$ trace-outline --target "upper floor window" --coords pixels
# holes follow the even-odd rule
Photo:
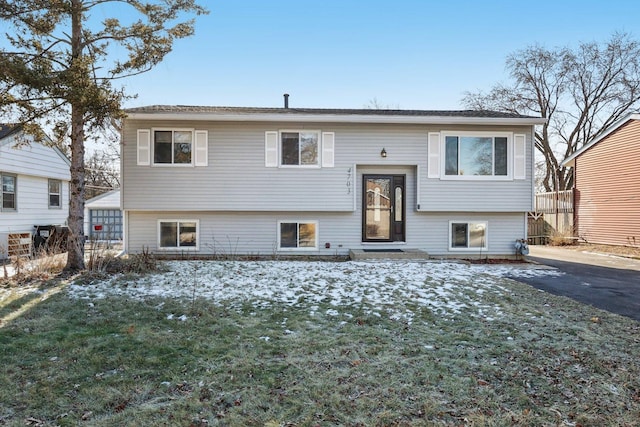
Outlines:
[[[60,180],[50,179],[48,181],[48,193],[49,195],[48,200],[48,204],[49,208],[61,208],[61,193],[62,185]]]
[[[445,175],[472,176],[508,176],[508,138],[505,136],[445,136]]]
[[[2,210],[16,210],[16,197],[17,177],[14,175],[1,174],[2,188]]]
[[[306,166],[315,166],[319,165],[319,132],[315,131],[283,131],[281,134],[281,165]]]
[[[153,135],[153,154],[154,164],[192,164],[193,138],[193,131],[189,130],[154,130]]]

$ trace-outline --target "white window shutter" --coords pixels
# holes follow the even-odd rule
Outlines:
[[[526,179],[526,136],[523,134],[514,134],[514,173],[513,175],[514,179]]]
[[[278,167],[278,132],[272,131],[266,131],[265,134],[265,167]]]
[[[195,133],[195,166],[208,166],[208,131],[204,130],[196,130]]]
[[[440,167],[441,163],[440,154],[441,149],[440,138],[440,133],[434,132],[430,132],[428,135],[428,178],[440,178]]]
[[[323,132],[322,135],[322,167],[334,167],[334,163],[335,135],[333,132]]]
[[[150,129],[137,129],[137,165],[150,165],[151,149]]]

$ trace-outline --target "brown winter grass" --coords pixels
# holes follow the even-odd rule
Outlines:
[[[121,296],[90,301],[70,299],[64,291],[55,293],[63,284],[43,284],[39,293],[21,296],[16,288],[0,289],[0,382],[0,425],[85,426],[427,426],[436,425],[459,426],[635,426],[640,418],[640,323],[540,291],[507,279],[495,279],[512,292],[504,298],[487,292],[481,302],[501,305],[504,316],[488,322],[475,316],[438,317],[427,308],[417,308],[412,324],[367,314],[356,305],[339,310],[352,316],[322,314],[334,307],[321,305],[313,314],[302,300],[297,307],[254,308],[249,300],[240,312],[201,300],[184,302],[157,298],[138,302]],[[28,303],[32,305],[15,318],[9,317]],[[184,313],[187,321],[175,320]]]
[[[581,243],[576,245],[567,247],[567,250],[574,250],[600,253],[632,258],[640,259],[640,247],[625,246],[619,245],[609,245],[595,244]]]

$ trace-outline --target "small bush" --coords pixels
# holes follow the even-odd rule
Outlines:
[[[112,272],[119,272],[128,273],[145,274],[166,271],[164,264],[159,260],[147,249],[143,248],[143,252],[129,255],[125,258],[118,258],[119,264],[115,264],[111,267],[116,267],[117,271],[109,271]]]
[[[553,231],[549,239],[549,246],[568,246],[577,244],[577,238],[574,237],[574,231],[572,227],[568,229],[556,231]]]

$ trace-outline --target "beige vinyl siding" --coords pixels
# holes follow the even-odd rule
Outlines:
[[[123,153],[123,202],[125,209],[146,210],[166,210],[170,209],[236,211],[304,210],[309,211],[351,211],[353,203],[346,190],[347,171],[343,160],[341,167],[327,168],[265,168],[265,131],[280,129],[272,124],[227,124],[162,122],[162,128],[187,127],[208,131],[208,167],[136,166],[136,128],[141,127],[152,128],[155,124],[147,122],[125,127]]]
[[[358,185],[353,176],[353,166],[368,166],[404,165],[420,169],[420,178],[414,176],[413,181],[420,179],[420,210],[427,212],[466,211],[485,212],[524,212],[532,209],[533,192],[532,179],[532,161],[527,161],[526,180],[490,181],[448,181],[428,177],[428,132],[442,132],[441,127],[421,125],[283,123],[158,122],[130,120],[125,123],[123,153],[123,205],[127,210],[252,211],[352,212],[354,208],[353,188]],[[136,130],[160,127],[191,128],[208,131],[208,167],[136,166]],[[334,166],[313,168],[265,168],[265,132],[283,129],[309,129],[335,133]],[[477,126],[447,126],[446,130],[461,130],[504,131],[526,134],[527,156],[532,156],[531,127]],[[383,159],[379,154],[384,147],[388,156]]]
[[[200,225],[199,235],[200,239],[198,254],[219,255],[258,255],[263,256],[299,254],[304,255],[347,255],[349,249],[378,248],[415,248],[425,250],[433,257],[477,257],[483,255],[514,255],[514,240],[525,237],[525,214],[499,213],[421,213],[409,210],[407,214],[407,241],[403,243],[386,243],[366,244],[361,241],[361,217],[359,213],[347,212],[328,213],[272,212],[167,212],[158,213],[130,211],[126,212],[129,232],[125,234],[128,253],[141,252],[144,248],[157,253],[157,223],[159,219],[179,220],[183,219],[198,220]],[[311,252],[307,250],[281,252],[277,251],[277,224],[279,220],[318,221],[318,250]],[[449,224],[450,220],[461,221],[488,221],[488,250],[481,254],[476,250],[464,251],[449,251]],[[331,248],[325,249],[325,243],[330,243]]]
[[[533,210],[533,203],[534,191],[532,182],[533,172],[533,159],[534,147],[532,141],[532,128],[524,126],[520,127],[479,127],[471,128],[467,126],[452,127],[448,126],[445,131],[467,131],[471,130],[489,132],[511,132],[525,135],[526,171],[526,179],[494,180],[490,179],[476,180],[442,180],[438,178],[429,178],[427,172],[421,173],[420,192],[420,210],[430,212],[462,211],[483,212],[524,212]],[[511,171],[513,177],[514,167],[512,162]],[[513,162],[513,151],[509,161]],[[442,149],[439,155],[444,155]]]
[[[575,161],[576,217],[577,235],[589,242],[605,244],[640,246],[640,174],[637,161],[640,157],[640,121],[631,120],[578,156]]]

